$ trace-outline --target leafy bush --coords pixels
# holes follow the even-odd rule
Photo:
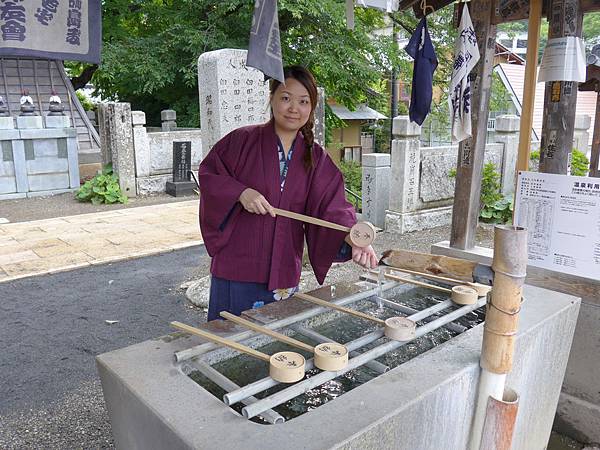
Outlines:
[[[341,161],[339,165],[341,171],[345,182],[345,187],[355,193],[360,197],[362,197],[362,166],[358,163],[354,161]],[[356,199],[348,194],[347,194],[347,200],[354,205]],[[361,202],[359,201],[357,209],[361,209]]]
[[[571,155],[571,175],[576,176],[587,176],[589,169],[589,161],[586,155],[582,152],[574,148]],[[530,153],[530,161],[540,161],[540,152],[541,151],[537,150]]]
[[[77,89],[76,94],[77,96],[79,101],[83,107],[85,111],[91,111],[96,109],[96,106],[89,97],[86,96],[82,91],[78,90]]]
[[[582,152],[577,149],[573,149],[572,153],[571,166],[571,175],[576,176],[587,176],[589,169],[589,161],[586,155]]]
[[[489,162],[483,166],[480,199],[480,218],[482,222],[491,223],[507,224],[512,222],[513,200],[511,195],[504,197],[501,193],[500,175],[496,170],[494,163]],[[447,176],[452,178],[456,177],[456,169],[451,169]]]
[[[122,193],[119,185],[118,178],[113,172],[112,165],[108,164],[101,173],[85,183],[76,193],[76,199],[82,202],[91,202],[95,205],[102,204],[127,203],[127,197]]]
[[[513,207],[513,198],[511,194],[498,200],[492,204],[483,204],[479,217],[482,221],[487,223],[508,224],[512,223]]]

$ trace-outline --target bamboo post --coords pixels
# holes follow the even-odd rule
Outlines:
[[[522,108],[520,120],[520,129],[518,153],[517,166],[517,171],[527,171],[529,167],[532,128],[537,76],[537,66],[539,46],[541,17],[542,13],[542,0],[531,0],[529,3],[529,11],[528,34],[525,73]]]
[[[522,289],[525,278],[528,258],[527,251],[527,230],[521,227],[507,226],[496,226],[494,238],[494,254],[492,266],[494,273],[494,288],[491,292],[486,310],[486,316],[480,363],[482,370],[470,444],[472,450],[491,448],[481,446],[484,421],[489,397],[503,402],[505,380],[512,367],[515,341],[518,325],[518,316],[522,300]],[[499,421],[495,426],[496,430],[503,421]]]

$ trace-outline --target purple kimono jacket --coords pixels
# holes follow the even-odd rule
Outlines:
[[[211,271],[213,276],[233,281],[267,283],[269,290],[294,287],[299,283],[305,235],[308,246],[309,258],[318,282],[322,284],[344,241],[346,233],[277,216],[251,214],[244,210],[238,198],[246,188],[255,189],[263,195],[272,206],[320,218],[350,227],[356,223],[354,208],[345,198],[343,179],[340,171],[321,147],[315,143],[313,151],[313,167],[307,171],[303,162],[305,147],[301,132],[297,135],[284,188],[280,191],[280,173],[276,134],[272,121],[262,125],[244,127],[233,131],[217,142],[199,167],[200,201],[200,227],[207,251],[212,258]]]

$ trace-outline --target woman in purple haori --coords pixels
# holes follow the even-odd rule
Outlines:
[[[211,257],[211,284],[208,320],[219,318],[219,313],[224,310],[239,315],[242,311],[287,298],[297,290],[301,272],[305,237],[310,261],[318,281],[321,285],[333,262],[342,262],[350,259],[367,268],[377,266],[377,258],[372,247],[351,247],[348,235],[344,232],[305,223],[274,215],[273,206],[316,217],[350,227],[356,223],[354,208],[346,201],[342,174],[324,150],[316,143],[312,132],[317,95],[316,83],[311,73],[303,67],[293,66],[284,69],[285,85],[273,79],[270,100],[272,119],[263,125],[242,127],[233,131],[216,143],[199,167],[200,201],[200,226],[207,251]]]

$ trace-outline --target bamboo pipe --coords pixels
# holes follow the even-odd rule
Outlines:
[[[282,383],[292,383],[301,380],[305,374],[305,360],[303,356],[294,352],[278,352],[270,356],[266,354],[246,346],[191,326],[176,321],[169,323],[173,327],[204,338],[211,341],[249,355],[269,363],[269,375],[275,380]]]
[[[525,278],[528,258],[527,249],[527,232],[525,228],[509,226],[495,226],[494,253],[492,267],[495,273],[494,285],[487,308],[480,362],[482,370],[479,383],[478,395],[469,446],[470,450],[485,450],[482,440],[484,424],[494,418],[487,419],[486,412],[489,397],[502,402],[505,394],[505,380],[512,367],[514,348],[518,324],[518,314],[520,310],[522,298],[522,288]],[[507,423],[511,421],[498,421],[495,429],[491,433],[507,435],[508,430],[499,428],[501,423]],[[499,448],[506,449],[510,448],[510,444]]]
[[[309,345],[286,335],[269,329],[224,311],[220,313],[221,317],[251,329],[272,337],[275,339],[314,354],[314,363],[316,367],[322,370],[336,371],[345,367],[348,362],[348,351],[346,347],[340,344],[331,342],[321,343],[315,347]]]
[[[374,226],[368,222],[358,222],[351,227],[347,227],[342,225],[302,214],[277,208],[273,208],[274,214],[281,216],[324,227],[349,233],[350,239],[353,244],[358,247],[366,247],[372,244],[375,238],[376,230]]]

